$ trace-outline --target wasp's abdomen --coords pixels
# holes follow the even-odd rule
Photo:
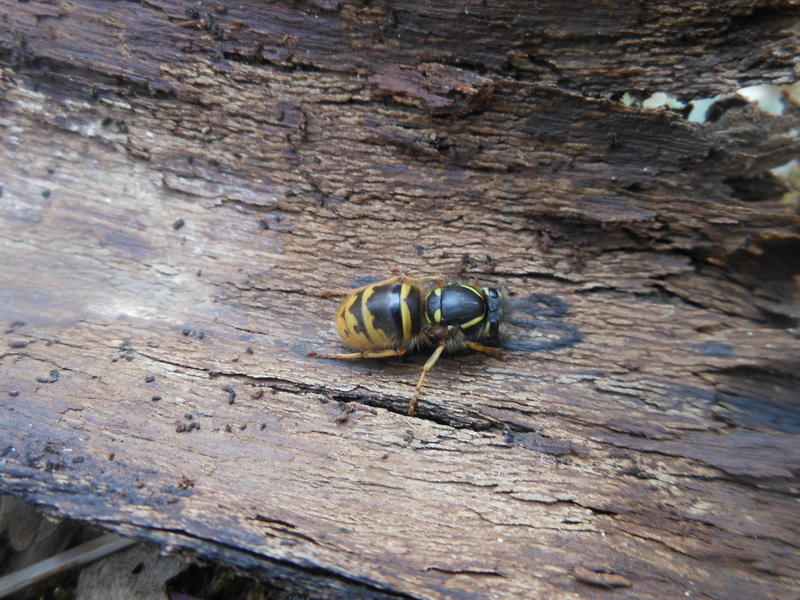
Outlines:
[[[356,290],[346,298],[339,308],[336,319],[337,329],[343,341],[350,347],[360,350],[370,350],[398,348],[418,334],[421,326],[420,308],[421,304],[418,290],[407,283],[393,279],[364,286]]]

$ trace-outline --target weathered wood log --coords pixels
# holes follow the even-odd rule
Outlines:
[[[3,349],[0,355],[0,491],[13,493],[53,511],[239,568],[312,597],[370,598],[607,597],[795,598],[800,591],[798,539],[800,240],[797,200],[768,171],[798,154],[797,106],[776,117],[735,99],[717,106],[716,121],[696,125],[676,111],[644,111],[618,101],[627,93],[669,92],[686,102],[758,83],[792,84],[798,76],[797,6],[790,2],[595,4],[323,2],[181,4],[172,0],[122,4],[94,0],[48,3],[1,0],[0,313]],[[331,319],[337,302],[322,293],[386,275],[392,267],[503,284],[510,290],[515,314],[506,361],[474,355],[444,357],[429,376],[415,419],[403,415],[424,356],[378,361],[314,361],[306,352],[340,348]]]

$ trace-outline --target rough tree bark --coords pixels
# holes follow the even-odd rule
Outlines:
[[[3,349],[0,355],[0,487],[52,511],[242,568],[282,586],[317,597],[513,598],[795,598],[800,593],[798,487],[798,342],[800,251],[797,203],[767,171],[798,154],[798,107],[774,117],[734,98],[719,104],[715,122],[695,125],[676,112],[638,110],[618,101],[626,91],[642,98],[661,90],[687,101],[758,83],[791,84],[798,76],[797,3],[735,0],[716,7],[692,0],[650,3],[476,2],[140,2],[0,2],[0,313]],[[504,284],[514,295],[515,323],[506,362],[475,355],[444,358],[430,375],[415,419],[403,414],[423,357],[346,363],[310,360],[307,351],[339,349],[331,318],[336,302],[321,293],[385,275],[393,267]]]

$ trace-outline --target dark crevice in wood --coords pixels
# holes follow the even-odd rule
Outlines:
[[[770,173],[766,172],[750,177],[732,177],[723,181],[732,188],[734,196],[745,202],[759,202],[778,201],[788,190],[785,183]]]
[[[732,377],[759,381],[766,387],[767,382],[773,385],[787,385],[792,388],[795,385],[800,385],[800,372],[795,370],[789,371],[782,369],[771,368],[770,365],[749,365],[737,364],[739,365],[712,370],[710,369],[704,372],[731,376]]]
[[[293,56],[291,52],[287,52],[284,61],[268,58],[262,54],[245,54],[235,51],[223,51],[222,55],[224,59],[236,63],[240,63],[249,66],[267,66],[273,69],[288,73],[305,72],[314,73],[337,72],[331,69],[326,69],[318,65],[314,65],[306,63],[293,62]]]
[[[128,75],[113,75],[48,57],[31,55],[23,58],[16,58],[15,51],[0,47],[0,62],[11,62],[18,61],[15,68],[18,77],[29,80],[32,88],[38,91],[62,95],[69,91],[92,101],[98,101],[106,96],[117,97],[141,97],[157,100],[171,99],[180,96],[178,92],[163,81],[136,79]]]
[[[696,474],[677,472],[670,472],[669,475],[677,478],[707,482],[722,482],[743,487],[762,494],[773,494],[777,497],[797,499],[800,498],[800,491],[797,490],[797,480],[800,474],[791,481],[771,481],[760,478],[726,474],[722,475]],[[798,545],[794,543],[788,542],[792,546]],[[787,544],[787,539],[782,541]]]

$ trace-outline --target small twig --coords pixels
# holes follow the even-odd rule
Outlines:
[[[108,534],[100,537],[24,568],[18,570],[0,579],[0,598],[4,598],[33,584],[41,581],[59,573],[97,560],[135,544],[135,540],[121,537],[115,534]]]

